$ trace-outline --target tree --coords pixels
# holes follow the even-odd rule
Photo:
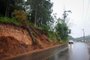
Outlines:
[[[55,28],[56,28],[57,36],[58,34],[58,39],[65,40],[69,39],[68,38],[69,30],[67,24],[66,26],[66,22],[65,24],[62,19],[57,19],[59,20]]]
[[[1,16],[12,17],[12,12],[16,9],[18,9],[23,8],[19,5],[24,2],[22,1],[24,0],[0,0],[0,14]]]
[[[19,3],[23,0],[0,0],[0,15],[2,16],[11,17],[11,15],[14,10],[18,4]]]
[[[51,0],[27,0],[30,2],[31,10],[31,21],[35,23],[34,24],[39,26],[43,24],[47,25],[47,21],[48,22],[52,20],[51,12],[52,14],[52,9],[51,8],[53,4],[49,1]]]
[[[1,17],[2,16],[9,15],[10,11],[9,13],[9,9],[11,6],[9,5],[12,5],[11,2],[14,3],[12,1],[8,0],[0,0],[0,9],[1,7],[0,12]]]

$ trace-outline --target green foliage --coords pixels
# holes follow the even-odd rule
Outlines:
[[[57,37],[57,36],[56,32],[50,31],[48,33],[49,40],[54,40],[52,41],[58,40]]]
[[[41,27],[44,32],[48,33],[49,30],[51,28],[47,25],[42,24]]]
[[[21,25],[21,23],[17,20],[14,18],[2,17],[0,17],[0,23],[6,23],[18,25]]]
[[[31,11],[27,12],[29,14],[30,14],[27,19],[30,19],[31,22],[35,24],[36,22],[36,26],[40,26],[39,27],[44,24],[44,25],[48,25],[48,22],[52,22],[52,20],[53,20],[51,15],[52,11],[52,8],[53,4],[49,1],[51,0],[27,0],[27,2],[24,2],[24,0],[10,0],[4,1],[6,0],[1,0],[0,2],[4,3],[2,4],[0,4],[0,7],[3,9],[0,9],[0,15],[3,16],[3,15],[7,17],[13,17],[12,14],[13,16],[12,11],[14,14],[16,19],[17,18],[19,20],[25,20],[26,16],[25,15],[27,14],[22,14],[25,12],[19,11],[15,11],[18,10],[24,10],[26,12],[27,6],[30,6],[29,10]],[[4,13],[2,13],[3,10]],[[46,29],[47,31],[47,28]]]
[[[12,14],[14,15],[16,19],[22,21],[20,22],[25,22],[26,19],[27,21],[27,15],[25,11],[21,10],[15,10]]]
[[[55,28],[58,36],[58,39],[64,40],[68,40],[68,36],[69,32],[68,33],[69,30],[67,25],[65,25],[67,24],[62,21],[61,21],[59,22],[58,22]]]
[[[43,24],[47,25],[47,21],[48,22],[52,20],[51,12],[52,14],[52,9],[51,9],[53,4],[49,1],[51,0],[29,0],[32,12],[31,10],[31,21],[32,21],[38,25],[41,26]]]

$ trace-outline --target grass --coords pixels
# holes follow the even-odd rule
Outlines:
[[[18,26],[22,24],[17,20],[14,18],[2,17],[0,17],[0,23],[5,23],[14,24]]]

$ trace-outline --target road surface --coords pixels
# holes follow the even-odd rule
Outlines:
[[[51,47],[39,50],[34,51],[32,52],[28,52],[23,54],[17,55],[19,56],[14,56],[7,58],[3,59],[6,60],[48,60],[46,59],[54,55],[55,53],[57,55],[59,53],[67,49],[68,49],[67,44],[63,44],[65,45],[58,45]],[[1,60],[1,59],[0,58],[0,60]]]
[[[72,44],[68,45],[68,50],[65,51],[61,53],[56,54],[47,60],[89,60],[89,54],[88,45],[86,43],[78,42],[74,42],[74,44]]]

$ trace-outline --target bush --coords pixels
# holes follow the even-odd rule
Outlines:
[[[50,28],[49,26],[42,24],[41,26],[42,30],[46,32],[47,34]]]
[[[27,21],[27,13],[26,15],[25,11],[21,10],[15,10],[12,14],[12,16],[13,14],[16,19],[22,21],[20,22],[25,22],[26,19]]]
[[[49,30],[48,35],[49,39],[52,40],[57,40],[57,36],[56,32],[50,31]]]

